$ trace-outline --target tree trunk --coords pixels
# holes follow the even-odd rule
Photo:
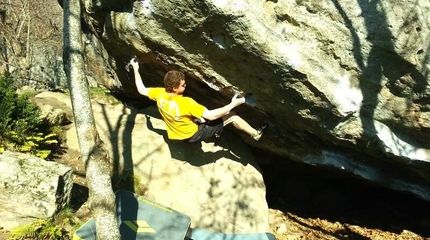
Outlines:
[[[25,67],[29,67],[30,61],[30,39],[31,21],[30,4],[30,0],[27,4],[27,10],[28,8],[27,16],[28,20],[27,25],[27,35],[26,52],[26,62],[27,66]]]
[[[120,239],[120,235],[116,216],[115,197],[113,192],[110,173],[111,169],[108,153],[97,132],[91,105],[88,83],[84,73],[84,62],[81,25],[80,22],[80,4],[79,0],[63,0],[64,17],[63,48],[64,67],[70,92],[75,123],[82,160],[85,162],[87,183],[89,190],[90,209],[96,225],[97,239]]]

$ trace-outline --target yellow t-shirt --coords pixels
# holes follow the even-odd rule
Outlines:
[[[185,97],[181,95],[170,97],[164,88],[148,88],[148,97],[152,100],[156,101],[158,109],[163,118],[166,125],[169,140],[170,139],[181,140],[190,138],[192,136],[196,133],[198,129],[198,125],[193,121],[197,118],[201,118],[205,108],[204,106],[197,103],[196,101],[189,97]]]

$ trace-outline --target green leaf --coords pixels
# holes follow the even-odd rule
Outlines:
[[[52,150],[37,150],[35,154],[36,156],[40,158],[45,159],[50,155],[51,151]]]

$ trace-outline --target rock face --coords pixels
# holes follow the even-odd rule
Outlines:
[[[132,176],[147,188],[145,197],[163,205],[170,207],[191,217],[191,226],[226,233],[246,233],[259,232],[263,233],[268,231],[268,206],[266,200],[266,190],[263,178],[259,168],[248,146],[235,134],[226,129],[220,138],[199,144],[189,144],[168,140],[165,125],[155,106],[142,110],[138,110],[121,105],[113,106],[92,101],[93,111],[98,133],[108,149],[112,160],[113,174],[123,176]],[[34,97],[40,102],[49,102],[54,106],[62,106],[66,105],[71,109],[70,97],[61,93],[45,92]],[[73,123],[67,133],[67,143],[68,151],[79,151],[75,127]]]
[[[37,219],[42,219],[51,217],[56,213],[69,204],[73,182],[72,173],[72,169],[64,165],[48,161],[25,154],[6,151],[0,154],[0,227],[7,229],[30,223]]]
[[[125,97],[140,101],[130,74],[125,69],[126,64],[134,54],[141,62],[141,73],[147,86],[162,86],[162,77],[167,70],[180,69],[187,75],[187,94],[211,108],[227,103],[234,92],[255,93],[257,106],[242,105],[236,111],[254,126],[268,120],[271,126],[260,142],[254,143],[244,135],[243,139],[251,145],[293,160],[321,166],[328,166],[356,177],[367,179],[397,190],[410,192],[430,201],[429,144],[430,140],[429,49],[429,5],[427,1],[350,1],[346,0],[314,1],[299,0],[183,1],[142,0],[138,1],[82,1],[85,10],[82,17],[93,36],[90,46],[99,48],[99,54],[114,72],[112,79],[118,82],[111,84]]]

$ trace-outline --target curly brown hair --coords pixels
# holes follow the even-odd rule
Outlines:
[[[180,85],[181,80],[185,80],[185,75],[181,72],[174,70],[170,70],[172,71],[167,72],[164,77],[164,83],[166,91],[167,92],[172,93],[170,92],[174,92],[174,88],[178,88]]]

